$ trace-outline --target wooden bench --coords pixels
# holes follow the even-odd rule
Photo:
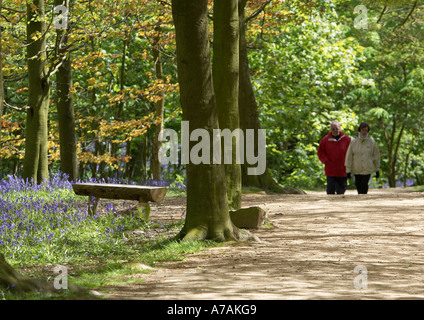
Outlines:
[[[88,196],[88,210],[89,214],[95,214],[97,207],[100,198],[127,200],[133,200],[138,201],[137,209],[141,214],[141,211],[147,212],[147,218],[150,211],[149,202],[160,202],[165,197],[166,191],[165,187],[146,186],[115,184],[91,183],[77,183],[72,185],[75,194],[84,196]]]

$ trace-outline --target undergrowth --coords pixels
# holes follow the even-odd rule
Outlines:
[[[211,242],[191,242],[185,243],[174,241],[172,237],[182,228],[183,220],[165,224],[154,221],[145,221],[135,214],[119,214],[131,204],[103,203],[99,205],[96,215],[88,215],[87,210],[87,199],[74,194],[71,184],[64,178],[56,176],[40,185],[12,177],[0,181],[0,251],[8,262],[23,273],[32,277],[52,279],[56,276],[52,271],[56,265],[65,266],[68,270],[69,281],[88,289],[94,289],[116,283],[132,281],[138,281],[130,274],[149,271],[131,268],[136,262],[156,267],[161,261],[180,260],[187,254],[197,252],[215,244]],[[0,290],[0,299],[10,299],[19,298],[11,293],[6,287]],[[34,293],[25,297],[27,299],[47,298]],[[65,298],[73,298],[74,294],[61,292],[60,297]],[[173,193],[182,193],[177,190]]]

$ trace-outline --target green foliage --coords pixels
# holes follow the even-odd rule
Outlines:
[[[342,123],[342,130],[354,137],[359,122],[368,121],[373,129],[372,134],[382,152],[382,180],[390,175],[392,180],[405,174],[422,184],[423,152],[423,115],[421,111],[424,99],[423,43],[424,39],[422,0],[394,0],[360,1],[333,0],[329,1],[271,1],[248,25],[249,60],[262,128],[267,130],[267,159],[274,178],[283,185],[301,188],[322,188],[324,183],[323,166],[316,158],[316,149],[319,141],[328,131],[328,123],[335,118]],[[178,96],[174,33],[170,10],[170,1],[105,1],[74,2],[69,17],[72,28],[69,36],[73,73],[73,94],[78,126],[80,173],[82,178],[116,177],[137,180],[150,178],[150,165],[154,126],[126,127],[126,121],[138,120],[154,114],[156,102],[160,93],[165,93],[165,107],[164,126],[179,132],[181,119]],[[28,100],[28,83],[26,61],[26,30],[25,1],[3,0],[2,43],[5,101],[14,108],[6,107],[0,142],[0,175],[21,172],[24,144],[26,115],[24,111]],[[50,143],[49,170],[58,171],[59,161],[56,109],[52,103],[49,115]],[[53,71],[57,63],[55,48],[56,31],[51,24],[46,36],[48,47],[48,65]],[[163,179],[179,183],[185,180],[184,165],[164,167]],[[353,11],[357,5],[366,5],[369,29],[356,29],[353,23],[358,14]],[[160,47],[164,80],[157,80],[152,51],[153,46]],[[262,6],[261,2],[248,2],[247,16]],[[98,126],[99,122],[100,118],[109,128],[118,123],[114,129],[102,134]],[[46,4],[47,21],[54,19],[52,2]],[[56,94],[55,74],[51,78],[52,102]],[[131,138],[131,132],[143,129],[143,134]]]
[[[409,5],[393,7],[396,3],[387,3],[389,10],[383,12],[382,2],[364,3],[360,1],[330,1],[321,9],[302,16],[302,21],[282,21],[271,25],[255,38],[255,50],[250,51],[250,60],[254,87],[259,107],[262,128],[267,129],[267,155],[268,165],[273,171],[273,175],[281,184],[301,188],[322,188],[324,184],[323,166],[315,156],[319,141],[328,131],[329,122],[335,119],[341,122],[343,131],[351,136],[356,136],[358,122],[367,121],[372,127],[372,135],[379,145],[382,152],[382,184],[391,176],[395,181],[407,165],[406,175],[411,170],[410,174],[419,184],[422,179],[417,170],[422,170],[424,160],[417,154],[421,154],[421,130],[423,122],[423,74],[422,63],[423,51],[422,8],[416,6],[409,21],[405,21],[415,2],[409,2]],[[359,30],[354,27],[355,6],[367,4],[368,29]],[[412,134],[416,139],[405,140],[407,134]],[[395,167],[389,168],[390,159],[394,159]],[[274,4],[274,10],[278,11],[278,4]],[[408,164],[404,161],[409,153]]]
[[[74,2],[68,15],[68,22],[72,27],[68,33],[69,54],[72,61],[73,83],[72,93],[77,122],[96,117],[109,124],[118,120],[123,121],[138,120],[155,112],[155,102],[162,93],[166,93],[164,122],[179,116],[176,71],[174,60],[175,41],[172,37],[173,31],[170,8],[165,2],[134,1],[121,1],[109,2],[95,0],[88,2]],[[6,110],[7,119],[20,128],[17,139],[8,139],[7,144],[13,144],[6,149],[0,139],[0,176],[11,172],[20,174],[21,170],[25,135],[25,113],[16,110],[24,111],[28,100],[28,77],[26,67],[26,49],[24,45],[26,40],[26,3],[21,1],[9,0],[3,2],[2,42],[5,95],[5,101],[15,108]],[[145,129],[142,135],[126,143],[122,135],[103,137],[97,134],[99,121],[91,120],[91,125],[78,129],[80,176],[84,178],[90,177],[103,178],[107,176],[123,177],[136,180],[151,178],[147,163],[151,155],[151,143],[154,132],[154,126],[148,130],[144,126],[133,128],[135,131]],[[58,63],[56,30],[51,23],[54,17],[52,1],[46,5],[48,28],[46,39],[48,47],[48,64],[50,71],[54,71]],[[50,138],[50,170],[58,169],[58,135],[51,132]],[[157,79],[152,50],[154,45],[159,47],[162,54],[163,79]],[[52,103],[56,95],[56,74],[52,72],[50,79]],[[57,120],[56,107],[53,102],[50,106],[49,123],[55,124]],[[115,158],[120,162],[115,167],[109,163]],[[119,153],[123,148],[126,152],[123,156]],[[89,152],[93,157],[86,157]]]
[[[345,101],[345,97],[350,88],[363,82],[364,79],[356,74],[360,62],[366,58],[362,55],[363,49],[353,37],[347,37],[342,27],[337,21],[337,13],[329,7],[328,12],[314,12],[300,24],[294,23],[276,24],[276,32],[265,41],[260,38],[256,39],[259,50],[251,51],[250,56],[251,68],[257,72],[252,76],[260,111],[262,128],[267,129],[268,153],[268,165],[274,172],[274,177],[284,185],[301,188],[315,188],[321,186],[324,181],[323,168],[316,155],[318,144],[323,135],[327,134],[330,121],[336,119],[342,123],[343,130],[352,131],[357,121],[357,116]]]
[[[378,16],[380,28],[371,31],[372,38],[368,32],[355,34],[358,40],[365,48],[366,59],[358,72],[365,77],[373,78],[370,85],[354,88],[350,93],[350,99],[356,103],[352,107],[361,115],[361,121],[367,121],[373,125],[373,136],[379,144],[382,151],[382,170],[387,173],[387,178],[390,186],[395,187],[395,180],[406,179],[405,174],[416,179],[417,183],[421,183],[422,179],[414,173],[418,168],[422,168],[423,158],[419,156],[414,158],[412,165],[410,156],[414,153],[422,154],[421,140],[424,118],[422,113],[424,82],[422,69],[424,53],[423,46],[423,34],[424,30],[421,22],[424,16],[422,8],[407,5],[395,6],[388,4],[390,10],[383,11],[381,6],[370,6],[368,16],[376,21]],[[404,19],[409,16],[408,20]]]

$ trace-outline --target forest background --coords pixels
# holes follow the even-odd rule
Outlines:
[[[31,15],[24,1],[2,0],[1,5],[1,96],[0,177],[15,175],[39,180],[60,171],[68,174],[71,179],[105,178],[146,182],[150,180],[185,184],[185,165],[161,165],[157,156],[160,145],[158,137],[161,128],[170,128],[180,133],[182,117],[177,74],[175,37],[170,1],[129,0],[125,1],[45,1],[44,14]],[[382,154],[382,176],[373,186],[420,185],[424,183],[423,135],[424,75],[424,33],[422,1],[277,1],[253,0],[246,3],[247,31],[246,36],[250,78],[255,94],[261,128],[267,132],[267,169],[272,178],[282,186],[304,189],[323,188],[325,183],[324,170],[316,155],[319,140],[328,132],[330,120],[341,121],[343,131],[353,137],[360,122],[367,121],[371,128],[371,135],[377,142]],[[39,161],[35,152],[45,148],[48,162]],[[47,126],[34,135],[33,129],[42,126],[44,116]],[[41,84],[38,90],[31,89],[30,82]],[[34,100],[41,106],[36,112],[33,106]],[[44,19],[45,29],[40,29],[40,19]],[[42,147],[44,133],[48,144]],[[62,5],[62,11],[54,10]]]

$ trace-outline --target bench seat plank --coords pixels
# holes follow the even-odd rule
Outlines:
[[[75,194],[85,196],[90,196],[100,198],[130,200],[135,200],[141,202],[159,202],[166,196],[166,187],[145,186],[114,184],[92,183],[77,183],[72,185]]]

